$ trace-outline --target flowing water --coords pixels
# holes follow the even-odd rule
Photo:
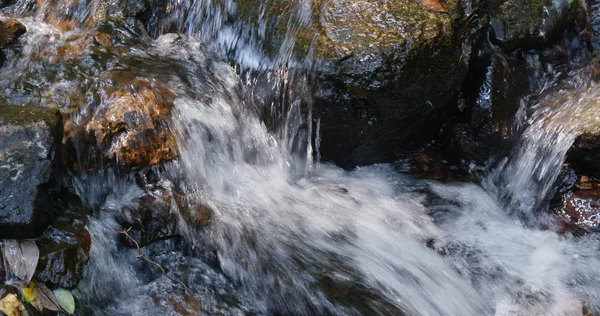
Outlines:
[[[396,165],[372,165],[349,171],[313,160],[312,123],[307,72],[298,70],[311,61],[298,61],[293,52],[293,37],[312,17],[310,3],[297,1],[290,18],[274,22],[286,24],[283,46],[275,55],[263,53],[273,22],[263,17],[271,2],[260,1],[261,16],[253,23],[234,18],[240,7],[232,0],[171,1],[168,14],[153,12],[157,28],[148,30],[157,39],[125,53],[129,61],[101,60],[107,69],[95,68],[94,60],[83,58],[82,64],[53,65],[53,83],[40,83],[45,90],[62,91],[77,88],[94,89],[104,86],[102,74],[114,67],[167,84],[174,99],[171,128],[181,149],[180,159],[150,170],[152,180],[139,181],[140,175],[109,168],[99,172],[74,173],[70,185],[95,212],[87,226],[92,237],[91,258],[85,277],[75,293],[83,314],[106,315],[248,314],[341,315],[374,314],[401,315],[580,315],[583,306],[600,313],[600,253],[595,236],[576,237],[558,234],[551,229],[555,221],[545,211],[567,151],[577,135],[598,126],[598,85],[580,82],[584,75],[576,72],[568,83],[556,83],[533,104],[519,140],[506,158],[500,157],[481,185],[469,183],[444,184],[412,177]],[[159,242],[144,248],[144,252],[189,286],[188,292],[143,261],[136,260],[136,251],[119,246],[117,216],[124,208],[135,208],[148,192],[178,193],[213,210],[209,226],[200,229],[181,220],[178,231],[184,238]],[[79,31],[60,32],[46,23],[53,10],[30,12],[28,2],[19,2],[18,10],[5,13],[19,16],[28,29],[22,48],[2,70],[2,78],[12,78],[6,74],[37,74],[48,65],[39,61],[45,48],[53,47]],[[31,88],[1,81],[3,97],[12,102],[40,102],[48,107],[57,100],[31,93]],[[83,27],[90,25],[101,2],[80,1],[72,14]],[[238,66],[238,72],[220,61],[196,38],[201,38],[214,53]],[[88,115],[102,115],[103,111],[72,112],[74,124]],[[184,220],[183,211],[173,204],[170,212]],[[190,36],[162,34],[174,29]],[[273,102],[273,95],[285,96],[285,101]],[[274,111],[265,119],[264,108]],[[162,61],[176,66],[160,67]]]

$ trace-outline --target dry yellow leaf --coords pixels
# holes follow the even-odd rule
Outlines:
[[[431,10],[439,12],[447,12],[447,10],[445,4],[440,2],[439,0],[423,0],[419,3],[424,6]]]
[[[23,314],[20,312],[25,310],[24,306],[18,300],[17,296],[11,293],[6,296],[1,300],[0,301],[0,311],[7,315],[8,316],[20,316]]]

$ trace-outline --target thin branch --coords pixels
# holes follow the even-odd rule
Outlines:
[[[119,231],[119,233],[125,235],[130,241],[134,243],[137,249],[138,253],[136,257],[139,259],[143,260],[157,267],[162,273],[165,276],[172,281],[180,284],[186,291],[190,292],[190,290],[183,282],[176,278],[168,274],[164,268],[158,263],[148,258],[142,253],[141,248],[139,244],[134,238],[129,235],[129,231],[133,228],[129,227],[127,230],[123,230]]]

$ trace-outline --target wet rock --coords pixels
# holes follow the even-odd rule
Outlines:
[[[575,142],[569,150],[567,154],[567,160],[576,171],[581,174],[586,174],[599,177],[600,175],[600,135],[597,135],[589,133],[585,133],[577,138]]]
[[[315,82],[316,96],[312,115],[321,120],[320,151],[324,160],[332,160],[345,167],[395,159],[403,149],[412,145],[422,145],[438,128],[466,76],[472,37],[481,27],[478,19],[466,19],[474,10],[456,1],[385,0],[381,1],[355,0],[309,1],[312,6],[298,5],[297,1],[272,0],[266,8],[256,0],[238,1],[236,15],[231,17],[248,26],[242,29],[242,37],[248,32],[256,32],[256,38],[265,38],[260,47],[266,55],[277,61],[279,54],[294,54],[294,61],[301,61],[307,56],[316,58],[319,71]],[[273,96],[274,102],[281,102],[278,96]],[[291,90],[296,83],[289,83]],[[297,67],[285,64],[281,67]]]
[[[85,227],[87,219],[80,206],[70,206],[68,210],[66,211],[56,219],[36,242],[40,250],[40,257],[36,273],[36,279],[45,282],[50,282],[61,287],[69,289],[75,288],[79,282],[83,277],[84,268],[89,259],[89,253],[91,242],[90,236]]]
[[[483,51],[481,56],[474,57],[472,71],[462,91],[464,102],[463,108],[459,108],[459,115],[460,121],[455,125],[450,124],[445,130],[446,140],[446,150],[454,160],[470,160],[482,164],[494,154],[498,153],[511,138],[514,127],[514,118],[519,106],[521,98],[531,92],[530,74],[531,72],[525,61],[515,57],[487,53]]]
[[[600,184],[586,176],[582,176],[570,187],[572,189],[559,191],[559,201],[557,210],[560,216],[559,225],[559,231],[563,233],[568,231],[576,235],[580,235],[591,232],[597,232],[600,224]]]
[[[575,10],[570,10],[571,1],[561,1],[541,0],[537,1],[521,0],[487,0],[488,10],[490,17],[490,24],[493,31],[494,39],[505,49],[511,51],[518,48],[537,48],[547,43],[561,34],[561,32],[570,27],[574,27],[575,21],[574,11],[578,8],[574,7]]]
[[[26,29],[23,24],[15,20],[7,20],[5,21],[0,21],[0,49],[4,49],[7,45],[17,40],[21,36],[26,33]]]
[[[469,31],[460,32],[455,26],[455,19],[459,19],[462,11],[455,1],[443,2],[444,11],[435,10],[415,1],[359,1],[337,0],[327,2],[322,9],[320,21],[322,37],[317,43],[316,54],[325,59],[329,70],[322,76],[315,105],[315,111],[322,121],[321,138],[321,152],[324,159],[330,159],[345,167],[394,159],[399,150],[412,144],[420,144],[423,139],[429,137],[422,131],[436,131],[439,121],[434,117],[444,112],[456,96],[465,77],[471,47],[468,41],[460,40],[462,35],[467,36]]]
[[[0,238],[20,239],[27,238],[34,238],[43,232],[47,225],[53,218],[56,212],[56,195],[60,189],[61,155],[61,143],[63,132],[62,115],[55,109],[30,108],[22,107],[0,106]]]
[[[69,134],[66,140],[67,158],[67,165],[74,170],[115,165],[128,168],[148,166],[171,160],[178,156],[178,149],[175,137],[170,130],[170,111],[173,105],[173,97],[168,87],[152,79],[139,77],[133,73],[125,71],[108,71],[100,81],[94,93],[98,103],[82,109],[82,114],[90,119],[83,122],[76,122],[77,126],[69,129]],[[92,110],[96,113],[88,113]]]
[[[130,229],[129,234],[141,246],[145,246],[154,242],[181,236],[197,228],[208,225],[211,215],[211,210],[207,207],[195,199],[176,192],[162,188],[157,188],[152,190],[140,199],[136,205],[126,207],[121,210],[117,220],[125,230]],[[129,247],[135,247],[135,245],[127,236],[122,236],[121,240]]]
[[[431,179],[445,183],[455,182],[458,180],[463,180],[460,171],[445,160],[443,154],[433,148],[425,148],[424,150],[409,154],[406,158],[399,160],[405,171],[412,176],[425,179]]]
[[[26,29],[24,25],[19,22],[15,20],[8,20],[4,21],[0,21],[0,50],[2,50],[10,44],[14,42],[21,36],[26,33]],[[4,52],[0,51],[0,67],[5,61],[6,57]]]

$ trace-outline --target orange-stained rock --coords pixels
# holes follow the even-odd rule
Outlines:
[[[93,30],[92,31],[64,34],[60,34],[61,40],[45,45],[36,57],[41,61],[47,61],[51,63],[58,63],[79,57],[86,53],[91,53],[100,58],[104,54],[108,54],[121,55],[129,51],[129,47],[125,46],[113,46],[111,42],[112,35]]]
[[[19,22],[15,20],[8,20],[4,21],[0,21],[0,49],[3,49],[7,45],[19,38],[22,35],[26,33],[26,29],[24,25]]]
[[[588,231],[592,231],[597,229],[600,222],[600,189],[596,186],[592,187],[591,183],[588,189],[582,190],[576,190],[566,197],[563,203],[562,212],[570,224],[578,226]]]
[[[83,109],[81,115],[90,117],[86,121],[75,124],[67,123],[66,136],[67,164],[72,170],[92,169],[114,165],[127,168],[150,166],[176,158],[179,153],[175,138],[170,129],[171,120],[170,115],[174,97],[167,86],[152,79],[138,77],[126,71],[110,71],[96,92],[99,103],[91,107]]]

